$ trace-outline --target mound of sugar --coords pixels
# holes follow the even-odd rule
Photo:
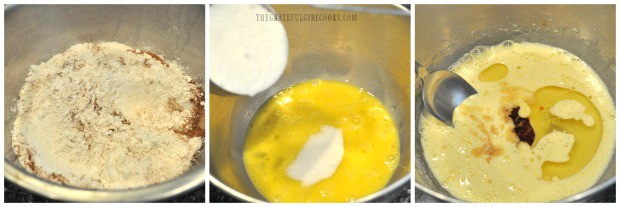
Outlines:
[[[342,130],[329,126],[323,126],[320,132],[310,137],[301,150],[296,159],[292,164],[288,166],[286,173],[290,178],[301,181],[303,186],[310,186],[333,175],[342,160],[344,152],[343,139]]]

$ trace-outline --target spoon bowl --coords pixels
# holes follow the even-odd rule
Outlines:
[[[448,70],[437,70],[423,77],[423,88],[422,97],[425,108],[435,117],[444,123],[450,126],[453,126],[452,118],[454,110],[467,98],[472,95],[477,94],[477,92],[468,82],[458,75]]]

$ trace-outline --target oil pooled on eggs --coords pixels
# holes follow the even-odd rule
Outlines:
[[[591,101],[584,95],[576,91],[560,87],[550,86],[537,90],[534,94],[536,101],[531,107],[533,110],[530,119],[536,135],[533,147],[535,147],[542,137],[555,130],[564,132],[571,134],[575,137],[575,142],[570,154],[570,159],[565,162],[545,162],[542,167],[543,175],[543,179],[550,180],[554,177],[562,179],[576,174],[587,165],[596,153],[601,141],[603,131],[602,126],[602,119],[600,113]],[[593,118],[594,122],[592,126],[588,126],[580,120],[572,119],[564,119],[552,114],[551,110],[557,103],[566,100],[572,100],[576,101],[585,107],[585,113]]]
[[[479,80],[483,82],[491,82],[503,79],[507,74],[508,73],[508,69],[506,65],[500,63],[496,63],[488,67],[481,72],[479,76]]]

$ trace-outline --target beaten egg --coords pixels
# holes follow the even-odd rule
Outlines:
[[[382,189],[387,184],[399,162],[399,145],[398,132],[389,113],[379,100],[365,90],[343,82],[314,79],[285,88],[270,99],[257,111],[247,131],[243,158],[246,170],[254,186],[269,202],[342,202],[353,201]]]

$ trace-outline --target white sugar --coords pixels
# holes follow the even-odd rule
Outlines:
[[[266,89],[276,82],[285,69],[288,55],[288,43],[286,33],[281,22],[277,21],[257,21],[257,15],[270,13],[266,8],[260,5],[212,5],[210,9],[210,80],[215,84],[225,90],[236,94],[252,96]]]
[[[301,181],[303,186],[310,186],[320,181],[331,177],[338,167],[343,158],[344,150],[342,130],[340,129],[329,126],[323,126],[320,132],[310,137],[301,150],[292,164],[288,166],[286,173],[290,178]]]

